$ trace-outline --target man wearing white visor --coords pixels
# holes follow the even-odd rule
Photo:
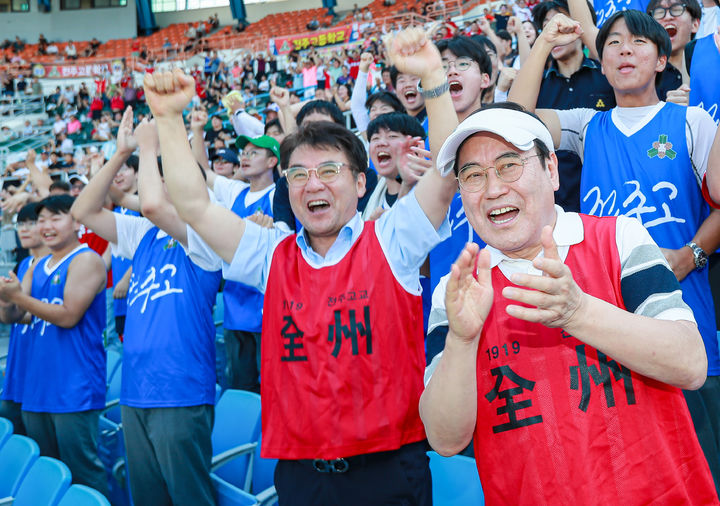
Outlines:
[[[681,288],[662,254],[639,221],[625,216],[600,218],[565,212],[553,203],[553,192],[558,186],[557,161],[549,131],[540,120],[510,102],[478,111],[465,119],[443,145],[436,162],[443,172],[455,171],[468,221],[488,246],[479,252],[476,244],[468,244],[433,297],[433,313],[447,315],[448,333],[444,350],[431,364],[427,385],[420,402],[420,411],[431,446],[443,455],[454,455],[474,440],[474,452],[487,504],[715,504],[718,499],[680,389],[698,389],[706,378],[707,358],[692,312],[682,300]]]

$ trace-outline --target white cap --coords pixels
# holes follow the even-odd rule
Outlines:
[[[69,181],[72,182],[73,180],[77,180],[81,181],[84,185],[87,185],[89,181],[88,180],[86,176],[79,174],[73,174],[69,176]]]
[[[524,112],[503,108],[492,108],[475,112],[465,119],[446,140],[442,146],[438,155],[437,162],[438,171],[444,176],[453,171],[458,148],[470,136],[479,132],[488,132],[496,134],[523,151],[527,151],[533,148],[535,139],[542,141],[550,151],[554,151],[554,146],[550,132],[542,122]]]

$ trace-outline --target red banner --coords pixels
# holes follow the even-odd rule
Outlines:
[[[351,24],[344,26],[339,26],[324,30],[301,35],[286,37],[275,38],[270,40],[270,49],[276,54],[286,54],[294,50],[300,51],[312,47],[323,47],[323,46],[350,42],[357,39],[357,33],[353,31]]]
[[[122,70],[123,64],[121,60],[115,60],[98,63],[88,64],[32,64],[32,75],[41,78],[79,78],[92,77],[115,71],[118,69]]]

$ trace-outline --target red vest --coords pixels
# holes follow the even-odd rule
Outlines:
[[[512,285],[496,266],[491,272],[495,299],[481,337],[477,362],[478,411],[474,442],[476,460],[487,504],[537,505],[541,504],[576,505],[621,504],[708,505],[718,502],[709,469],[696,437],[684,398],[679,389],[639,375],[560,329],[553,329],[507,316],[505,306],[513,302],[501,296],[503,287]],[[616,245],[616,219],[581,216],[584,228],[584,241],[571,247],[566,262],[580,288],[589,294],[625,309],[620,288],[621,267]]]
[[[423,388],[423,372],[425,363],[421,297],[407,292],[396,280],[377,239],[373,222],[368,222],[360,236],[350,250],[337,264],[317,269],[310,266],[304,259],[293,235],[280,242],[273,255],[264,302],[261,381],[262,399],[262,456],[268,458],[297,459],[321,458],[328,459],[396,449],[403,445],[424,439],[425,435],[418,411],[419,398]]]

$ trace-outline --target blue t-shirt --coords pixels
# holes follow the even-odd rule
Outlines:
[[[111,261],[113,286],[115,286],[123,277],[131,265],[132,261],[112,254]],[[124,316],[126,313],[127,304],[126,303],[126,298],[121,298],[119,299],[113,298],[114,316]],[[138,212],[120,206],[116,206],[113,211],[116,213],[131,216],[141,216]]]
[[[608,18],[619,11],[634,9],[645,13],[649,2],[648,0],[600,0],[594,4],[597,21],[597,27],[600,28]]]
[[[717,124],[720,120],[720,86],[718,82],[717,73],[720,68],[720,53],[715,44],[713,34],[696,40],[690,68],[690,91],[689,106],[699,106],[706,110]]]
[[[139,408],[192,406],[215,403],[215,331],[212,310],[221,279],[220,271],[205,271],[191,261],[181,244],[153,225],[144,235],[133,255],[132,266],[133,270],[129,287],[122,366],[121,404]]]
[[[634,217],[641,221],[655,242],[662,248],[679,249],[691,240],[709,213],[709,207],[701,195],[698,176],[692,165],[686,138],[686,107],[667,102],[642,129],[627,137],[613,123],[610,111],[596,113],[588,125],[584,147],[584,163],[581,181],[581,212],[597,216],[611,216],[624,215]],[[708,279],[708,269],[691,271],[681,283],[683,298],[693,311],[706,348],[708,360],[708,375],[720,375],[720,360],[715,320],[715,312]]]
[[[32,343],[29,349],[22,401],[24,411],[59,413],[77,412],[103,408],[105,404],[106,378],[106,355],[103,345],[103,332],[106,321],[105,290],[101,290],[95,297],[80,321],[73,328],[63,328],[36,317],[32,321]],[[38,261],[33,273],[31,294],[33,298],[52,304],[63,304],[65,285],[70,264],[75,257],[81,254],[96,254],[85,245],[81,245],[54,266],[48,267],[51,254]]]
[[[17,323],[12,325],[10,335],[3,387],[0,397],[0,399],[12,401],[20,403],[22,399],[23,382],[27,364],[28,348],[32,338],[30,331],[30,325]],[[29,256],[22,260],[18,266],[17,273],[18,279],[23,279],[33,260],[33,257]]]
[[[257,289],[238,282],[226,281],[223,291],[224,305],[224,313],[223,322],[225,328],[233,330],[240,330],[254,332],[260,332],[262,327],[262,320],[263,294]],[[272,217],[272,201],[270,197],[273,192],[269,191],[249,206],[245,204],[250,187],[247,187],[237,196],[231,208],[234,213],[243,218],[253,215],[258,210],[267,215]]]

